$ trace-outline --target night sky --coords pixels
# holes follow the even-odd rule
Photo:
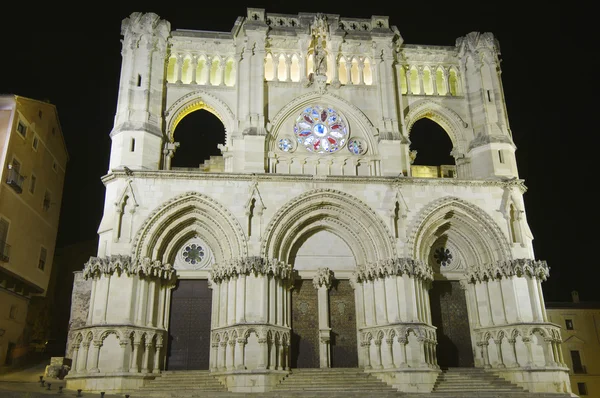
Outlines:
[[[530,11],[499,6],[496,2],[444,2],[441,8],[433,2],[366,2],[373,7],[349,7],[350,2],[289,2],[285,4],[258,2],[237,5],[228,1],[220,8],[196,9],[183,2],[164,2],[168,6],[149,6],[147,2],[129,2],[121,6],[91,5],[89,10],[31,5],[28,9],[5,14],[0,25],[3,55],[0,64],[0,93],[20,95],[41,100],[47,99],[57,107],[70,158],[68,164],[57,246],[60,247],[95,238],[103,207],[104,187],[99,178],[107,173],[111,131],[116,107],[121,61],[120,24],[133,12],[154,12],[171,23],[171,29],[185,29],[230,31],[237,17],[246,15],[246,7],[264,8],[271,13],[321,12],[339,14],[343,17],[369,18],[373,15],[389,15],[391,24],[397,26],[407,44],[454,45],[457,38],[474,31],[493,33],[500,41],[502,78],[510,126],[517,149],[516,155],[520,175],[528,189],[525,196],[527,218],[534,237],[535,258],[547,261],[551,269],[549,279],[543,286],[547,301],[569,301],[571,290],[579,290],[581,301],[600,301],[600,292],[590,275],[596,272],[594,224],[587,227],[595,218],[595,169],[591,164],[595,154],[597,129],[585,121],[595,113],[583,109],[585,102],[578,99],[596,79],[593,65],[581,62],[582,84],[572,72],[572,58],[586,53],[564,50],[577,45],[573,31],[564,28],[565,17],[548,7]],[[200,141],[196,150],[215,150],[213,143],[204,145]],[[481,3],[491,3],[485,9]]]

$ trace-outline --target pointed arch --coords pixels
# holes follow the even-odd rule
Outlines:
[[[229,106],[223,101],[211,94],[205,91],[200,90],[185,95],[176,100],[165,113],[166,131],[166,135],[170,142],[174,141],[173,135],[178,123],[187,115],[195,111],[203,109],[208,111],[215,115],[223,124],[225,128],[225,143],[228,144],[228,132],[234,130],[235,122],[235,117]]]
[[[289,261],[290,255],[297,244],[317,230],[326,229],[340,237],[352,250],[357,264],[363,264],[396,257],[396,252],[393,237],[383,221],[374,211],[358,198],[341,191],[330,189],[315,189],[298,196],[282,206],[274,216],[267,227],[261,245],[261,255],[267,258],[274,258],[284,261]]]
[[[138,231],[133,246],[133,255],[138,258],[147,257],[172,263],[174,256],[174,251],[182,244],[193,236],[201,236],[211,248],[217,262],[247,255],[247,244],[242,227],[234,216],[229,210],[214,199],[198,192],[187,192],[171,199],[160,206],[151,213]]]
[[[423,118],[429,118],[438,124],[446,131],[452,142],[453,147],[459,149],[461,153],[467,153],[467,149],[466,138],[463,131],[469,126],[456,112],[429,99],[425,99],[416,102],[405,109],[405,122],[406,128],[410,137],[410,132],[417,121]]]
[[[420,211],[409,227],[409,236],[407,242],[407,249],[414,258],[427,262],[429,255],[429,251],[436,241],[443,234],[454,249],[458,251],[458,256],[465,262],[465,266],[480,264],[489,264],[501,260],[513,259],[508,241],[495,221],[482,209],[457,197],[444,197],[432,202]]]

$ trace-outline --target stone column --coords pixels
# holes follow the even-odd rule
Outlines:
[[[129,369],[130,374],[131,373],[138,373],[139,371],[138,359],[139,355],[139,347],[141,342],[139,336],[135,335],[134,337],[132,357]]]
[[[411,70],[409,65],[405,65],[401,67],[403,67],[405,72],[405,80],[407,88],[407,94],[413,94],[411,86]]]
[[[498,359],[500,363],[499,363],[498,367],[500,368],[504,368],[506,367],[504,362],[502,350],[502,339],[498,339],[493,341],[495,342],[498,355]]]
[[[161,336],[157,336],[157,342],[155,347],[156,347],[154,355],[154,360],[153,373],[155,374],[159,374],[161,370],[160,361],[162,344],[162,340]]]
[[[99,357],[100,349],[102,346],[102,341],[93,341],[92,343],[93,345],[91,363],[91,369],[88,370],[89,373],[98,373],[99,371],[98,365],[99,361]]]
[[[363,348],[364,362],[364,369],[372,369],[370,358],[370,348],[371,342],[369,341],[364,341],[360,344]]]
[[[387,350],[388,358],[388,362],[385,366],[385,368],[395,368],[393,353],[393,338],[388,338],[387,340],[386,338]]]
[[[197,55],[193,55],[191,59],[190,66],[192,69],[191,81],[190,84],[197,84],[197,71],[198,61],[198,57]]]
[[[152,343],[151,339],[149,340],[148,341],[148,337],[146,337],[145,345],[145,349],[142,362],[142,370],[141,368],[142,373],[148,373],[149,371],[149,354],[152,347]]]
[[[449,79],[449,71],[448,69],[444,67],[442,70],[443,72],[443,80],[446,92],[446,95],[450,96],[452,95],[450,90]]]
[[[77,370],[78,362],[78,357],[80,344],[76,343],[73,345],[72,352],[72,358],[71,369],[70,373],[73,374],[78,373],[78,368]],[[88,348],[89,348],[89,343],[87,344]]]
[[[263,370],[267,369],[267,360],[268,344],[267,346],[268,340],[265,338],[259,338],[258,340],[260,351],[259,358],[258,369]]]
[[[183,62],[183,58],[182,54],[176,54],[176,83],[181,85],[182,81],[182,74]]]
[[[530,367],[533,366],[533,356],[531,344],[531,338],[529,337],[523,337],[522,340],[523,342],[527,348],[527,362],[526,366]]]
[[[491,366],[489,361],[488,344],[487,342],[481,342],[477,344],[479,345],[481,349],[481,353],[484,364],[484,368],[490,368]]]
[[[238,370],[242,370],[246,369],[245,363],[244,352],[244,348],[246,343],[246,339],[242,338],[238,338],[236,347],[237,351],[235,355],[235,360],[236,364],[235,368]]]
[[[234,353],[235,349],[236,341],[235,339],[232,339],[228,341],[228,346],[226,350],[227,352],[226,357],[227,355],[226,366],[227,370],[235,370],[236,368],[234,361],[235,357]]]
[[[374,340],[375,347],[376,353],[376,359],[377,361],[375,365],[374,366],[375,369],[382,369],[383,367],[382,363],[381,346],[382,341],[380,340]]]
[[[226,366],[227,362],[227,341],[223,341],[219,344],[220,350],[220,363],[218,363],[218,366],[219,370],[223,371],[227,370]]]
[[[409,367],[408,363],[407,362],[406,345],[408,341],[406,337],[398,337],[398,341],[400,345],[400,362],[398,365],[399,368],[405,368]]]
[[[327,268],[319,268],[313,279],[313,285],[318,291],[318,308],[319,330],[319,342],[320,364],[320,368],[330,368],[330,337],[331,329],[329,326],[329,301],[328,292],[331,286],[333,277],[331,271]]]
[[[423,66],[418,66],[418,70],[417,68],[418,74],[418,79],[420,92],[418,93],[421,95],[425,95],[424,85],[423,78]]]
[[[516,347],[516,339],[508,339],[509,344],[510,344],[512,349],[515,362],[514,368],[515,367],[520,367],[520,365],[518,361],[518,359]]]
[[[432,69],[434,70],[430,69],[430,74],[432,82],[433,95],[438,95],[437,80],[437,68]]]
[[[286,76],[285,81],[287,82],[291,81],[291,64],[292,62],[291,55],[285,55],[285,60]]]

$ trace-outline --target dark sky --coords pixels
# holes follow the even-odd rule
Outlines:
[[[578,289],[582,301],[600,301],[600,292],[590,275],[596,274],[597,260],[587,254],[595,244],[595,225],[585,228],[595,217],[595,171],[591,164],[597,141],[597,129],[585,122],[595,111],[584,111],[585,101],[577,100],[596,78],[594,65],[584,62],[576,69],[573,59],[585,54],[572,32],[578,21],[568,20],[550,6],[538,7],[529,11],[517,6],[503,6],[498,2],[363,2],[371,7],[350,8],[351,2],[289,2],[284,4],[259,2],[238,4],[226,2],[219,8],[193,8],[184,3],[164,2],[165,6],[149,6],[149,2],[125,2],[120,6],[89,5],[90,9],[35,6],[5,14],[0,24],[3,52],[0,64],[0,92],[50,100],[57,107],[70,157],[67,172],[58,242],[59,246],[95,238],[103,207],[104,189],[100,179],[108,171],[109,135],[114,118],[121,61],[120,22],[134,11],[154,12],[170,22],[172,29],[186,29],[230,31],[237,16],[246,16],[246,7],[264,8],[273,13],[321,12],[368,18],[372,15],[388,15],[392,24],[397,26],[407,44],[454,45],[457,38],[474,31],[493,33],[500,40],[502,76],[510,126],[517,149],[516,153],[520,176],[528,188],[525,198],[527,217],[533,234],[536,258],[547,261],[551,269],[550,279],[543,284],[547,301],[568,301],[571,290]]]

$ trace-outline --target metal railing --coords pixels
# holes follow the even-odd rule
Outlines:
[[[16,192],[21,193],[22,191],[22,187],[24,179],[24,177],[19,174],[18,171],[13,168],[9,168],[7,176],[6,183],[13,188]]]

